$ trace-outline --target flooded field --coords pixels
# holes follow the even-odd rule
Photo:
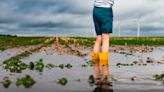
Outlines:
[[[8,77],[12,82],[7,88],[1,83],[0,87],[1,91],[2,92],[34,92],[38,92],[41,90],[44,92],[99,92],[107,92],[106,89],[109,92],[163,92],[164,88],[164,85],[162,81],[157,81],[153,80],[152,76],[155,74],[159,74],[164,72],[164,64],[155,63],[146,63],[146,62],[147,58],[147,57],[151,57],[155,61],[161,61],[161,63],[164,59],[164,47],[154,47],[153,51],[151,52],[139,53],[141,52],[136,52],[132,55],[128,55],[124,53],[119,53],[124,51],[118,50],[121,52],[111,52],[109,56],[109,66],[104,66],[104,68],[100,68],[101,66],[95,64],[91,65],[87,63],[90,59],[90,55],[80,57],[72,55],[61,55],[57,53],[53,53],[50,49],[45,48],[39,51],[34,53],[28,57],[21,59],[21,61],[27,64],[32,61],[36,61],[40,59],[42,59],[45,64],[52,64],[57,66],[53,68],[44,68],[42,72],[35,70],[26,69],[19,73],[13,73],[4,69],[2,65],[2,61],[1,61],[0,74],[0,79],[2,82],[4,77]],[[31,85],[32,86],[26,88],[26,86],[18,86],[16,83],[18,78],[21,78],[25,76],[29,74],[34,81],[35,79],[35,83]],[[143,63],[145,61],[146,65],[138,64],[131,66],[132,65],[126,66],[122,65],[118,66],[117,64],[119,63],[124,64],[129,64],[133,62],[142,59]],[[99,74],[99,77],[103,76],[103,72],[107,72],[105,73],[108,74],[108,79],[104,82],[101,83],[102,80],[96,80]],[[58,66],[62,64],[66,65],[69,64],[72,66],[70,68],[66,67],[62,68],[63,67],[57,67]],[[1,60],[7,59],[6,58],[8,55],[5,56],[4,52],[1,52]],[[86,52],[90,54],[90,51]],[[61,79],[61,83],[59,82]],[[100,90],[104,90],[104,91],[100,91]],[[98,82],[98,84],[95,83]]]
[[[78,46],[78,44],[65,45],[61,43],[52,42],[54,44],[46,45],[39,45],[36,47],[31,46],[26,48],[20,47],[7,49],[0,52],[0,92],[41,92],[39,91],[46,92],[163,92],[164,90],[164,47],[162,46],[111,46],[109,52],[109,65],[102,66],[97,63],[93,63],[90,59],[91,47],[82,46]],[[28,51],[32,48],[33,50]]]

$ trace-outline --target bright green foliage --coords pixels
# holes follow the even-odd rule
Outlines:
[[[36,83],[35,80],[30,77],[32,76],[27,75],[26,76],[19,79],[20,78],[17,79],[16,84],[17,86],[21,86],[21,85],[25,87],[26,88],[30,88],[31,87]]]

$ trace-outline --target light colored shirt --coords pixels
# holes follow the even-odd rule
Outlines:
[[[108,8],[113,6],[114,2],[114,0],[95,0],[94,2],[94,6],[97,7],[103,7]]]

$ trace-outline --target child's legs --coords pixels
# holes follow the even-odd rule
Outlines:
[[[110,34],[108,33],[103,33],[102,36],[102,52],[108,52],[109,50],[109,38]]]
[[[109,34],[112,33],[113,21],[113,15],[112,8],[94,8],[93,15],[94,22],[95,26],[96,33],[97,35],[95,44],[93,50],[93,52],[108,52],[109,48]]]
[[[103,36],[99,35],[96,37],[96,41],[94,45],[93,52],[96,53],[100,52],[102,41],[102,37]]]

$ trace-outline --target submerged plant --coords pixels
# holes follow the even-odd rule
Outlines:
[[[4,87],[5,88],[9,88],[9,87],[12,83],[12,81],[8,78],[10,77],[4,77],[2,82],[1,82]]]
[[[26,88],[30,88],[31,87],[36,83],[35,80],[30,77],[32,76],[27,75],[26,76],[19,79],[20,78],[17,79],[16,84],[17,86],[21,86],[21,85],[25,87]]]
[[[117,63],[116,66],[120,67],[122,64],[121,63]]]
[[[60,64],[58,67],[62,69],[64,68],[64,64]]]
[[[23,70],[27,68],[29,66],[24,63],[21,63],[19,66],[21,70]]]
[[[80,66],[84,67],[88,67],[87,66],[86,64],[84,64]]]
[[[43,59],[39,59],[39,60],[35,62],[35,69],[40,71],[41,73],[43,71],[44,67]]]
[[[127,56],[130,55],[128,56],[133,56],[133,54],[125,52],[119,52],[119,54],[125,54],[123,55]]]
[[[45,67],[49,69],[51,69],[55,67],[55,65],[51,64],[47,64]]]
[[[67,64],[64,66],[68,68],[68,69],[72,68],[72,65],[71,64]]]
[[[62,64],[61,63],[58,67],[62,69],[66,68],[69,69],[73,67],[71,64],[65,64],[67,65]]]
[[[94,64],[95,63],[91,61],[87,61],[86,64],[92,67]]]
[[[61,85],[65,86],[68,82],[67,78],[64,77],[57,80],[59,81],[57,83]]]
[[[88,79],[88,83],[92,86],[95,82],[95,77],[92,75],[90,75]]]
[[[141,63],[137,64],[136,62],[138,61],[135,61],[132,63],[127,64],[129,63],[117,63],[116,66],[120,68],[122,66],[132,66],[136,65],[141,66],[147,66],[147,64],[145,63]]]
[[[29,62],[29,64],[26,64],[19,60],[15,59],[11,59],[10,61],[4,62],[3,66],[4,68],[5,69],[11,71],[9,72],[17,73],[21,73],[23,69],[24,70],[27,69],[27,68],[31,70],[39,70],[37,71],[42,72],[45,67],[45,65],[43,61],[43,59],[40,59],[34,62]],[[48,69],[53,68],[56,67],[52,64],[48,64],[47,63],[46,68],[50,68]],[[71,65],[67,64],[69,65],[66,65],[66,67],[71,68]]]
[[[35,65],[33,62],[30,62],[28,66],[29,69],[32,70],[34,69]]]
[[[22,61],[14,59],[11,59],[11,60],[7,62],[3,62],[4,64],[3,65],[4,69],[11,71],[9,72],[21,73],[22,70],[26,69],[27,65],[23,63],[22,62]]]
[[[153,79],[157,81],[164,81],[164,72],[161,74],[157,74],[153,75]]]

